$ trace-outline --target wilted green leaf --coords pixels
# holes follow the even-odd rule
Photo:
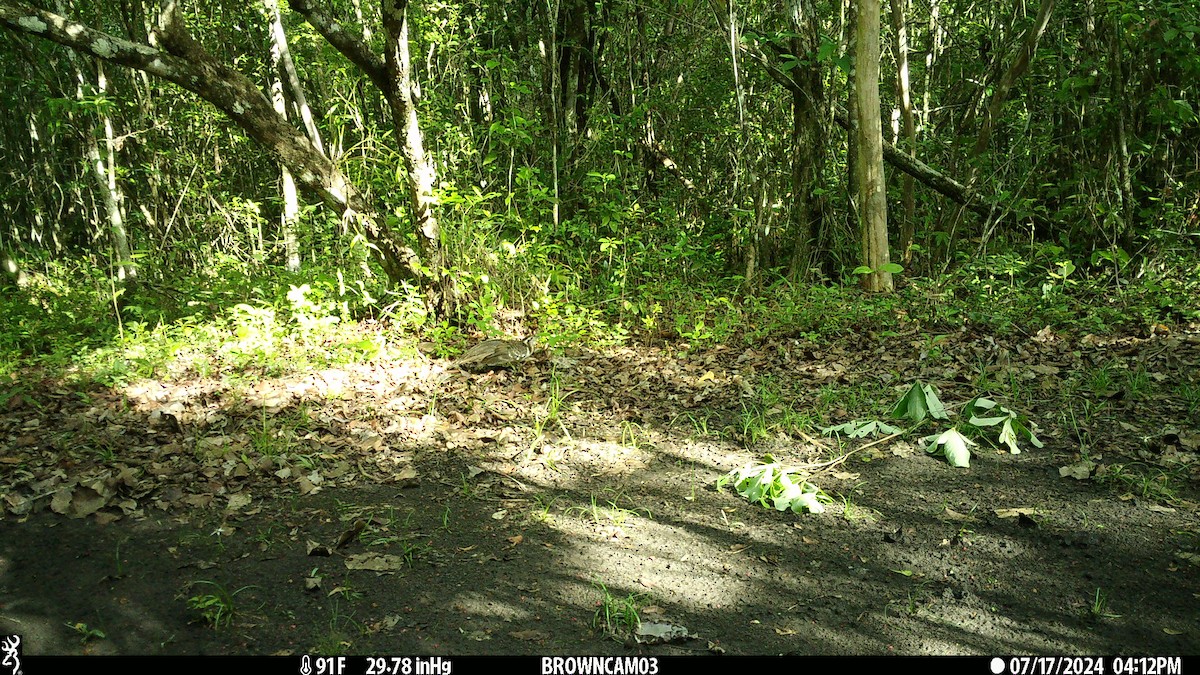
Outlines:
[[[976,444],[952,427],[935,438],[926,451],[935,452],[940,445],[945,457],[952,466],[963,468],[969,468],[970,452],[968,446]]]
[[[967,403],[962,412],[962,417],[967,419],[968,423],[977,427],[994,426],[1014,417],[1017,414],[987,398],[977,397]]]
[[[746,499],[766,506],[769,502],[779,511],[789,510],[799,513],[805,512],[820,513],[824,511],[824,503],[831,501],[817,486],[802,480],[798,480],[776,463],[749,465],[730,472],[727,476],[718,481],[719,486],[733,480],[737,492]]]
[[[914,422],[922,422],[926,416],[944,420],[949,418],[946,410],[932,386],[916,382],[910,388],[894,407],[891,416],[895,418],[906,418]]]
[[[861,438],[878,433],[889,434],[899,433],[901,429],[873,419],[867,421],[854,421],[822,429],[823,435],[831,435],[835,433],[843,434],[850,438]]]
[[[1017,444],[1020,441],[1026,441],[1038,448],[1043,447],[1043,443],[1022,423],[1020,419],[1014,416],[1006,420],[1003,427],[999,438],[1000,442],[1008,446],[1010,450],[1011,454],[1018,454],[1021,452]]]
[[[948,420],[949,416],[944,404],[941,402],[934,389],[931,385],[922,385],[922,389],[925,399],[925,403],[930,416],[935,419]]]

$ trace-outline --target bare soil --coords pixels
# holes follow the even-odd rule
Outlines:
[[[680,344],[537,356],[515,370],[465,375],[437,359],[400,360],[299,374],[244,372],[206,380],[186,371],[112,390],[83,389],[58,381],[24,379],[0,416],[0,484],[7,514],[0,522],[0,632],[22,634],[27,654],[865,654],[1200,654],[1200,528],[1197,450],[1200,425],[1190,387],[1199,387],[1200,334],[1134,338],[1068,338],[1046,333],[1008,342],[962,332],[936,343],[919,338],[848,338],[834,349],[783,337],[758,347],[685,350]],[[1016,454],[984,444],[974,448],[970,468],[955,468],[916,445],[934,426],[886,441],[822,437],[821,426],[886,415],[889,406],[917,379],[934,385],[950,408],[984,392],[1029,416],[1046,446]],[[796,514],[749,503],[716,479],[767,454],[806,472],[833,500],[823,514]],[[687,635],[665,643],[633,635],[623,609],[634,608],[644,625],[666,624]],[[1059,470],[1091,461],[1077,478]]]

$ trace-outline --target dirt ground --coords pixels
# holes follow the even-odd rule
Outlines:
[[[785,338],[754,348],[629,347],[602,353],[540,354],[513,371],[465,375],[441,360],[417,358],[295,374],[245,373],[205,379],[187,371],[113,390],[80,389],[55,381],[27,381],[5,401],[0,419],[0,485],[7,513],[0,523],[0,633],[22,634],[27,654],[911,654],[1200,654],[1200,537],[1197,390],[1200,335],[1186,333],[1142,338],[1068,338],[1045,333],[1009,342],[961,333],[942,340],[849,338],[835,350]],[[957,468],[916,446],[934,427],[892,439],[822,437],[821,426],[884,416],[912,381],[931,383],[951,409],[984,392],[1029,416],[1045,446],[1015,454],[983,444],[973,448],[970,468]],[[831,499],[824,514],[796,514],[750,503],[716,479],[767,454],[806,473]]]

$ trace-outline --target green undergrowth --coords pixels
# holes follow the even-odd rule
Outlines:
[[[432,342],[437,356],[452,356],[480,335],[536,333],[541,344],[552,350],[571,344],[587,348],[666,339],[687,349],[759,344],[781,338],[832,344],[846,335],[941,334],[966,328],[998,335],[1031,335],[1045,327],[1064,333],[1144,332],[1153,325],[1186,325],[1200,319],[1200,268],[1192,258],[1177,257],[1172,264],[1134,269],[1104,258],[1076,262],[1062,247],[1043,246],[1022,255],[1010,252],[963,260],[936,278],[897,277],[896,293],[872,295],[861,292],[854,283],[801,285],[780,280],[753,295],[742,294],[739,278],[639,276],[639,283],[613,284],[611,275],[588,284],[583,275],[555,259],[545,247],[518,240],[487,260],[492,273],[459,274],[460,314],[456,321],[429,322],[415,293],[390,291],[363,270],[311,270],[295,275],[224,259],[202,274],[162,283],[145,276],[133,292],[118,292],[97,269],[47,266],[22,288],[0,293],[0,377],[30,367],[110,386],[137,378],[193,375],[207,377],[237,370],[271,374],[403,355],[418,339]]]
[[[52,274],[36,274],[34,282],[16,292],[0,294],[0,312],[8,319],[0,328],[0,377],[28,367],[78,382],[117,386],[135,379],[155,377],[214,377],[237,371],[272,375],[341,363],[364,362],[404,350],[409,340],[397,339],[397,331],[382,331],[372,317],[407,304],[378,289],[335,272],[304,275],[252,274],[246,268],[231,265],[204,275],[177,280],[170,286],[142,281],[132,292],[115,291],[84,271],[59,268]],[[390,308],[377,301],[375,296],[392,298]]]

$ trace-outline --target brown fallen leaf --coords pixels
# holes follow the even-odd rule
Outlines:
[[[404,557],[396,555],[367,553],[348,556],[345,562],[347,568],[353,570],[365,570],[383,573],[391,573],[403,570],[407,564]]]
[[[525,630],[510,632],[509,636],[515,639],[525,641],[543,641],[548,639],[552,636],[550,634],[542,631],[532,630]]]
[[[1034,516],[1039,515],[1038,509],[1031,507],[1018,507],[1016,508],[1005,508],[995,509],[994,512],[999,518],[1009,518],[1023,516]]]
[[[365,528],[367,523],[366,520],[360,519],[354,522],[352,527],[342,532],[339,536],[334,546],[334,550],[338,550],[346,546],[359,536]]]
[[[949,508],[945,508],[943,512],[943,518],[946,520],[964,522],[977,522],[977,519],[970,515],[957,512]]]
[[[311,540],[306,542],[307,555],[312,556],[321,556],[323,557],[332,555],[332,551],[326,546]]]

